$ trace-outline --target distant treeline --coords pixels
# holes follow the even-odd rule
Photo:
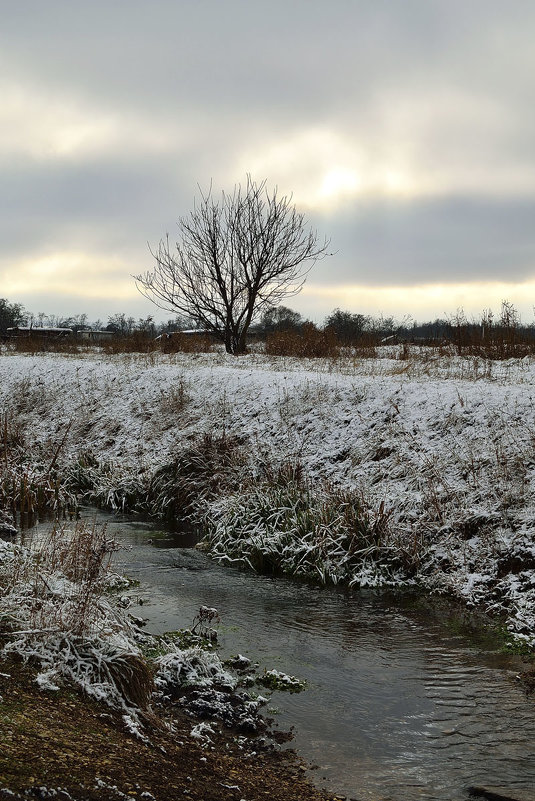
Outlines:
[[[303,318],[299,312],[285,306],[267,309],[250,329],[251,338],[265,341],[266,352],[276,355],[335,356],[345,348],[355,348],[363,355],[372,355],[376,348],[385,344],[416,345],[438,347],[454,347],[459,354],[496,358],[518,357],[535,352],[535,323],[523,324],[513,304],[503,300],[498,316],[488,309],[477,319],[469,319],[462,309],[448,318],[421,323],[406,319],[399,323],[392,317],[377,317],[336,309],[319,325]],[[75,333],[82,331],[107,331],[116,335],[105,347],[111,350],[151,350],[157,345],[150,345],[160,337],[159,346],[166,350],[207,350],[214,344],[206,331],[199,330],[195,320],[179,316],[163,322],[155,322],[152,316],[137,319],[123,314],[112,315],[105,321],[89,321],[87,315],[62,316],[28,313],[22,305],[0,298],[0,334],[5,335],[8,329],[18,326],[31,326],[38,338],[40,327],[69,328]]]

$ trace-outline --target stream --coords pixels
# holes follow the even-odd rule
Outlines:
[[[296,728],[292,745],[314,768],[310,773],[311,780],[354,799],[410,801],[414,799],[466,799],[469,785],[498,785],[525,792],[535,789],[535,699],[529,698],[515,678],[518,664],[500,653],[483,631],[469,631],[437,603],[377,592],[317,588],[221,566],[193,548],[190,539],[158,530],[151,525],[92,512],[113,536],[129,548],[118,553],[118,568],[141,583],[131,593],[137,602],[129,611],[147,620],[147,631],[158,633],[190,626],[201,605],[217,607],[222,620],[218,633],[223,657],[241,652],[267,669],[274,668],[307,680],[307,690],[299,694],[274,693],[268,704],[280,729]]]

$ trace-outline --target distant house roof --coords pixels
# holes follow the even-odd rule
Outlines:
[[[19,333],[24,334],[50,335],[73,334],[73,329],[65,327],[55,327],[33,326],[17,326],[8,328],[7,329],[7,334],[15,334]]]
[[[114,336],[114,332],[112,331],[98,329],[98,330],[87,329],[83,329],[78,331],[78,335],[85,339],[104,339],[109,338]]]
[[[168,338],[173,336],[188,335],[186,336],[197,335],[209,335],[214,333],[207,329],[186,329],[184,330],[178,330],[170,332],[165,332],[157,336],[155,340],[159,340],[163,338]]]

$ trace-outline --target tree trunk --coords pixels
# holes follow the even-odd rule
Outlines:
[[[246,331],[236,332],[226,330],[224,339],[226,352],[230,354],[237,355],[243,354],[247,352],[246,343]]]
[[[235,354],[243,354],[247,352],[246,341],[246,330],[243,330],[240,334],[237,339]]]

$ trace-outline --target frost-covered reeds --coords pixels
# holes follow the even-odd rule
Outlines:
[[[119,546],[107,535],[105,527],[77,523],[74,527],[56,525],[48,535],[26,547],[0,539],[0,657],[15,657],[31,664],[36,671],[36,682],[43,689],[57,692],[66,681],[76,684],[88,695],[121,711],[130,731],[145,740],[142,723],[150,712],[154,691],[172,693],[175,697],[192,688],[209,689],[215,685],[235,689],[237,682],[224,667],[218,655],[195,644],[182,648],[179,643],[154,638],[141,632],[128,616],[117,590],[124,590],[128,583],[110,570],[112,556]],[[203,637],[191,635],[191,639],[201,643]],[[151,650],[156,653],[151,659],[146,653]]]
[[[106,461],[100,462],[89,452],[81,452],[76,460],[67,467],[65,475],[68,486],[80,494],[84,501],[116,511],[130,511],[164,521],[171,526],[187,525],[196,526],[201,522],[202,514],[208,503],[240,482],[240,470],[246,459],[240,438],[225,435],[215,436],[210,432],[204,432],[184,448],[177,452],[172,460],[152,473],[144,469],[137,471],[126,469],[119,463]]]
[[[421,556],[415,540],[403,542],[389,526],[389,513],[382,504],[374,513],[357,493],[325,487],[314,490],[297,479],[286,483],[264,483],[236,494],[212,507],[206,518],[207,534],[204,541],[212,556],[220,561],[246,566],[258,572],[286,574],[295,578],[327,584],[371,586],[405,583],[409,581]]]
[[[74,496],[67,491],[64,484],[58,476],[56,468],[57,459],[66,437],[67,431],[36,464],[27,449],[25,428],[12,411],[5,409],[0,414],[0,511],[10,513],[13,519],[19,516],[24,520],[31,521],[38,515],[49,512],[71,514],[75,513],[76,503]]]
[[[31,547],[0,541],[0,654],[16,656],[37,666],[37,683],[44,688],[55,689],[67,678],[79,685],[90,695],[124,710],[147,705],[152,687],[152,676],[136,644],[133,630],[125,614],[113,600],[110,591],[118,580],[109,571],[111,556],[119,546],[107,536],[105,528],[78,523],[73,527],[55,525],[47,537],[33,543]]]
[[[199,523],[201,518],[199,512],[205,508],[209,502],[232,490],[241,479],[240,468],[247,462],[240,438],[225,435],[215,436],[206,431],[202,436],[180,453],[173,461],[156,472],[151,482],[147,495],[147,503],[151,514],[157,517],[166,519],[170,522],[190,522],[195,525]]]
[[[66,682],[76,684],[88,695],[121,711],[128,729],[141,739],[148,739],[142,724],[156,720],[152,707],[154,702],[188,695],[187,708],[194,714],[219,718],[229,725],[240,725],[256,731],[261,703],[236,694],[239,678],[224,665],[212,646],[213,634],[208,625],[219,620],[217,610],[201,607],[195,628],[185,634],[186,646],[172,637],[154,637],[143,632],[127,612],[128,596],[118,594],[127,590],[128,582],[112,571],[112,556],[119,547],[106,533],[106,527],[79,522],[74,525],[55,525],[48,535],[33,539],[29,547],[0,539],[0,659],[10,657],[30,663],[36,671],[36,683],[43,689],[57,692]]]

